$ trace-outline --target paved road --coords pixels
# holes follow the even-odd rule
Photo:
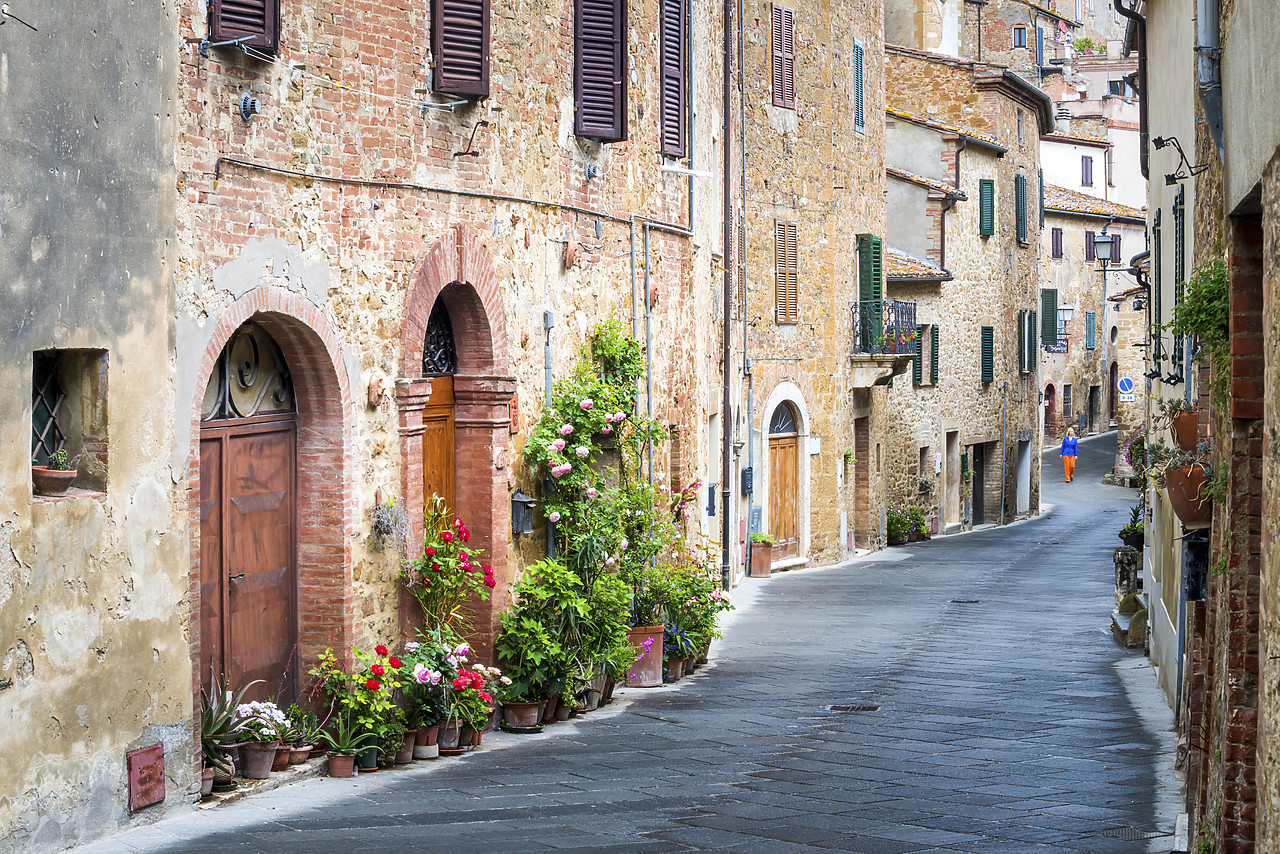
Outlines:
[[[886,551],[837,568],[788,573],[766,582],[745,580],[752,603],[736,613],[712,665],[675,688],[627,692],[627,701],[536,736],[486,736],[486,748],[468,756],[350,780],[314,779],[223,807],[172,819],[82,850],[92,852],[532,851],[651,852],[952,852],[1168,852],[1179,798],[1168,771],[1173,756],[1172,722],[1141,651],[1120,650],[1105,631],[1114,602],[1110,554],[1134,494],[1099,483],[1114,450],[1113,435],[1083,442],[1077,480],[1065,485],[1056,455],[1045,456],[1045,501],[1056,506],[1044,519]]]

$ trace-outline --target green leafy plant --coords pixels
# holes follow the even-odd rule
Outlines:
[[[1087,52],[1092,52],[1101,50],[1099,44],[1089,37],[1083,36],[1074,39],[1072,45],[1075,50],[1082,53]]]
[[[934,486],[934,481],[930,478],[926,476],[920,476],[918,488],[920,494],[925,495],[932,493]]]
[[[758,543],[771,546],[777,545],[778,543],[777,539],[766,533],[757,532],[751,534],[749,538],[752,543]]]
[[[78,463],[81,458],[78,454],[75,458],[69,458],[68,452],[65,448],[61,448],[49,455],[46,465],[46,468],[53,471],[73,471],[77,469]]]
[[[1130,521],[1120,529],[1118,536],[1122,539],[1132,536],[1144,534],[1144,522],[1142,518],[1143,507],[1141,503],[1132,507]]]
[[[316,681],[316,688],[323,691],[362,731],[373,733],[379,737],[391,726],[397,709],[396,694],[404,678],[401,659],[389,653],[387,646],[379,644],[373,654],[352,646],[346,659],[340,662],[335,652],[330,648],[320,655],[316,665],[308,672]]]
[[[535,702],[560,691],[570,674],[582,645],[582,630],[590,614],[588,603],[581,595],[582,580],[558,561],[542,560],[530,567],[513,587],[516,604],[502,615],[502,629],[496,647],[511,684],[508,693],[509,699],[519,702]]]
[[[313,744],[321,727],[318,715],[303,709],[298,704],[293,703],[286,709],[286,714],[290,721],[294,734],[293,743],[297,746]]]
[[[1194,336],[1196,348],[1193,358],[1197,361],[1210,366],[1210,395],[1216,406],[1223,407],[1227,405],[1231,373],[1229,288],[1225,261],[1220,256],[1196,268],[1188,280],[1181,300],[1175,305],[1173,319],[1166,327],[1173,335]]]
[[[402,563],[401,577],[406,587],[419,602],[426,627],[430,630],[444,627],[461,634],[471,629],[469,606],[475,600],[485,601],[496,583],[491,566],[477,563],[481,550],[466,546],[472,535],[462,519],[453,517],[442,497],[433,496],[424,509],[424,537],[422,550],[416,558]]]
[[[886,529],[888,537],[891,542],[898,542],[905,541],[912,530],[912,521],[909,511],[903,508],[891,507],[886,509]]]
[[[237,710],[247,690],[258,682],[251,682],[234,695],[223,677],[211,672],[211,689],[210,693],[201,692],[201,754],[206,767],[225,768],[229,759],[223,751],[240,741],[243,730],[243,722],[237,718]]]
[[[349,712],[345,711],[334,716],[329,729],[321,730],[317,735],[319,742],[326,746],[330,753],[341,755],[350,755],[360,752],[373,744],[377,738],[374,733],[361,729],[353,720]]]
[[[913,506],[908,509],[908,533],[915,533],[924,537],[928,536],[926,524],[923,511],[920,507]]]

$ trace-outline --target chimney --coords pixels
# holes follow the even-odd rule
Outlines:
[[[1071,126],[1072,116],[1069,110],[1064,107],[1060,107],[1055,114],[1056,122],[1056,131],[1061,134],[1069,134],[1071,131]]]

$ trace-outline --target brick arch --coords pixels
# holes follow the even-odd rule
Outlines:
[[[192,401],[188,485],[191,564],[189,586],[193,688],[199,710],[201,636],[200,631],[200,414],[205,386],[221,352],[236,329],[252,318],[277,342],[289,368],[297,401],[296,464],[297,662],[296,672],[303,674],[324,648],[344,646],[352,641],[356,614],[351,571],[351,538],[356,531],[351,438],[354,427],[351,388],[338,345],[338,336],[322,310],[300,295],[277,287],[260,287],[243,294],[218,315],[200,362]]]
[[[475,631],[471,641],[481,659],[490,660],[498,623],[498,605],[507,600],[513,569],[509,560],[510,527],[508,449],[511,422],[510,407],[516,387],[509,368],[508,344],[501,290],[487,250],[474,233],[459,224],[448,229],[423,258],[411,286],[402,329],[400,375],[396,384],[402,467],[401,493],[419,542],[422,534],[423,480],[423,412],[431,393],[431,378],[422,376],[422,356],[428,320],[438,298],[448,309],[458,355],[458,372],[454,378],[455,482],[457,514],[467,521],[473,533],[472,545],[481,547],[498,583],[489,600],[474,609]],[[401,631],[408,637],[420,620],[416,603],[406,594],[401,597]]]

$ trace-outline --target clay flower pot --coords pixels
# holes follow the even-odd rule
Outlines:
[[[31,469],[34,492],[38,495],[53,497],[64,496],[77,475],[77,470],[56,470],[41,466],[32,465]]]
[[[292,750],[291,746],[286,745],[280,746],[278,744],[271,768],[271,771],[281,771],[286,769],[290,764]]]
[[[207,766],[202,769],[201,782],[201,799],[211,796],[214,781],[215,771],[212,766]]]
[[[314,747],[313,745],[292,746],[289,759],[289,765],[296,765],[304,763],[309,757]]]
[[[513,727],[532,727],[539,724],[539,711],[542,703],[536,702],[507,702],[502,702],[503,719],[507,725]]]
[[[663,685],[663,659],[662,652],[664,625],[632,627],[628,629],[628,638],[637,655],[637,659],[628,672],[626,683],[627,687],[657,687]]]
[[[409,730],[404,733],[402,743],[399,749],[395,752],[394,759],[394,764],[399,765],[403,765],[412,763],[416,738],[416,730]]]
[[[439,757],[439,750],[437,742],[439,726],[435,725],[428,727],[422,727],[417,730],[413,754],[414,759],[431,759]]]
[[[342,754],[330,753],[328,756],[328,770],[329,776],[337,778],[348,778],[354,775],[355,764],[356,758],[354,754]]]
[[[1181,450],[1188,453],[1196,451],[1198,436],[1198,413],[1194,411],[1181,412],[1171,418],[1170,429],[1174,440]]]
[[[1165,473],[1166,492],[1174,512],[1187,528],[1198,529],[1208,527],[1212,514],[1212,501],[1202,493],[1205,482],[1205,468],[1201,463],[1180,467],[1170,467]]]
[[[772,554],[773,545],[766,543],[752,542],[751,547],[751,559],[749,576],[755,578],[769,578],[771,574]]]
[[[279,745],[278,740],[268,742],[247,742],[240,745],[243,776],[247,779],[267,779],[270,775]]]

